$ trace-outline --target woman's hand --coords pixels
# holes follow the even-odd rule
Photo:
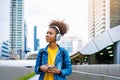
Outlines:
[[[47,73],[48,72],[48,68],[47,70],[46,65],[42,65],[41,67],[40,65],[40,70],[42,70],[42,71]]]
[[[61,73],[60,70],[59,70],[54,66],[50,67],[52,68],[48,68],[47,72],[48,70],[48,73],[56,74],[60,74]]]
[[[50,65],[42,65],[41,67],[40,65],[40,70],[41,70],[46,73],[58,74],[62,74],[60,73],[62,72],[55,67],[56,66],[48,67]]]

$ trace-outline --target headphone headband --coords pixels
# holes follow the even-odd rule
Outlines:
[[[59,30],[58,26],[52,26],[56,28],[59,34],[60,34],[60,28]]]
[[[60,30],[58,27],[59,26],[53,26],[55,25],[49,27],[53,28],[54,27],[58,32],[56,35],[56,41],[59,41],[61,37]]]

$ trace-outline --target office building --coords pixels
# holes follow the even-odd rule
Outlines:
[[[91,54],[93,55],[91,59],[91,61],[95,61],[90,63],[104,64],[106,63],[107,64],[120,64],[120,46],[119,48],[120,44],[119,32],[120,30],[120,0],[89,0],[88,13],[88,33],[89,41],[80,51],[81,53],[89,55]]]
[[[5,42],[0,43],[0,58],[3,59],[9,59],[9,42],[7,41],[3,41]]]
[[[74,53],[73,52],[73,48],[72,39],[69,37],[65,37],[67,38],[62,38],[60,42],[60,45],[66,49],[69,53],[70,54]]]
[[[24,8],[24,1],[22,0],[10,0],[10,26],[9,31],[10,29],[9,33],[10,31],[9,35],[10,47],[10,53],[12,54],[16,54],[23,55],[24,47],[24,18],[23,11],[24,13],[23,9],[24,10],[23,6]]]
[[[26,55],[27,52],[27,29],[26,20],[24,23],[24,51]]]
[[[34,51],[37,51],[39,48],[39,39],[37,39],[37,26],[34,26]]]
[[[120,3],[120,0],[89,0],[88,9],[88,38],[91,39],[97,35],[102,33],[113,27],[118,26],[116,25],[120,25],[120,5],[119,7]]]
[[[68,52],[70,56],[76,53],[76,51],[82,47],[82,42],[79,38],[75,37],[63,37],[60,41],[60,43],[59,41],[60,46],[64,47]]]

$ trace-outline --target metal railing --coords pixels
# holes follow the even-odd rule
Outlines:
[[[73,72],[69,77],[68,75],[67,80],[120,80],[120,77],[113,76],[109,75],[101,74],[96,73],[98,74],[94,73],[84,72],[73,70]]]

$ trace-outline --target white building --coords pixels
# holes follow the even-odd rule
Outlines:
[[[89,2],[88,7],[88,38],[91,39],[95,37],[95,36],[104,32],[111,28],[116,26],[119,25],[120,25],[120,14],[119,16],[120,12],[120,5],[119,7],[120,3],[120,0],[87,0],[89,1],[88,4]]]
[[[24,0],[10,0],[10,28],[8,29],[10,29],[9,33],[10,31],[9,36],[10,46],[10,50],[11,54],[16,54],[17,53],[18,54],[19,52],[19,55],[22,55],[24,50],[24,18],[23,11],[24,13],[23,9],[24,10],[23,6],[24,8],[24,2],[23,4]]]
[[[79,38],[75,37],[63,37],[60,41],[60,45],[66,49],[69,53],[69,55],[71,55],[77,52],[75,51],[79,51],[77,50],[80,49],[82,46],[82,42]]]

